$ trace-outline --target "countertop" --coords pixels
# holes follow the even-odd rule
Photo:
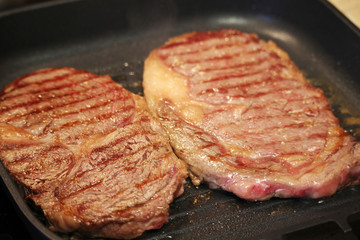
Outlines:
[[[360,0],[330,0],[328,1],[332,4],[350,20],[355,25],[359,28],[360,28]]]

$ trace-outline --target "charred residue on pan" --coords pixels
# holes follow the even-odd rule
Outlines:
[[[191,201],[192,205],[203,204],[205,204],[210,200],[211,196],[210,197],[211,192],[209,191],[204,193],[203,193],[195,196],[189,199]]]

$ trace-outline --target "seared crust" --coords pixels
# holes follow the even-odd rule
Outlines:
[[[172,151],[165,132],[157,119],[150,114],[143,98],[129,92],[107,77],[69,68],[58,69],[43,69],[22,77],[6,87],[0,97],[0,157],[4,165],[15,178],[34,192],[29,197],[40,206],[54,231],[71,232],[90,237],[133,238],[139,236],[146,230],[160,228],[168,219],[169,204],[178,196],[182,194],[184,181],[187,175],[185,164],[178,159]]]
[[[145,61],[144,80],[143,84],[145,97],[151,111],[158,116],[168,133],[175,152],[188,164],[194,185],[206,180],[212,187],[220,187],[248,200],[264,200],[274,197],[304,197],[317,198],[331,195],[339,188],[359,182],[359,165],[360,155],[358,142],[340,127],[338,121],[334,116],[322,91],[310,85],[286,53],[273,42],[266,42],[257,38],[255,34],[248,34],[232,29],[225,30],[191,33],[170,39],[165,45],[153,51]]]

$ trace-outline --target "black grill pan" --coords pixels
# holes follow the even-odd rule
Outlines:
[[[322,88],[329,99],[335,115],[339,118],[342,126],[360,140],[360,31],[340,13],[326,1],[302,0],[297,1],[277,0],[244,0],[240,1],[224,0],[135,0],[131,1],[113,0],[102,1],[98,0],[61,0],[44,3],[30,7],[0,13],[0,89],[22,75],[41,68],[68,66],[100,74],[109,74],[126,88],[136,93],[142,94],[141,84],[143,69],[143,62],[151,50],[161,45],[170,37],[191,31],[212,30],[223,28],[235,28],[243,31],[257,33],[260,38],[273,40],[286,51],[314,86]],[[275,198],[265,202],[250,202],[240,199],[228,192],[209,189],[206,184],[195,188],[189,181],[185,186],[185,193],[171,205],[169,222],[160,229],[147,232],[138,239],[319,239],[356,239],[360,237],[360,186],[347,187],[331,197],[313,200],[307,199],[281,199]],[[40,211],[25,199],[25,190],[16,184],[0,163],[0,175],[5,189],[34,239],[73,239],[72,236],[53,233],[47,229],[46,223]]]

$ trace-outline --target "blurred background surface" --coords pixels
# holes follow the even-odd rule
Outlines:
[[[341,12],[351,21],[359,28],[360,28],[360,0],[327,0],[333,5]],[[2,11],[12,9],[19,7],[33,4],[41,2],[53,1],[57,1],[55,0],[0,0],[0,11]]]
[[[36,3],[40,2],[51,1],[49,0],[0,0],[0,10],[5,10],[12,9],[17,7],[21,7],[22,6]]]

